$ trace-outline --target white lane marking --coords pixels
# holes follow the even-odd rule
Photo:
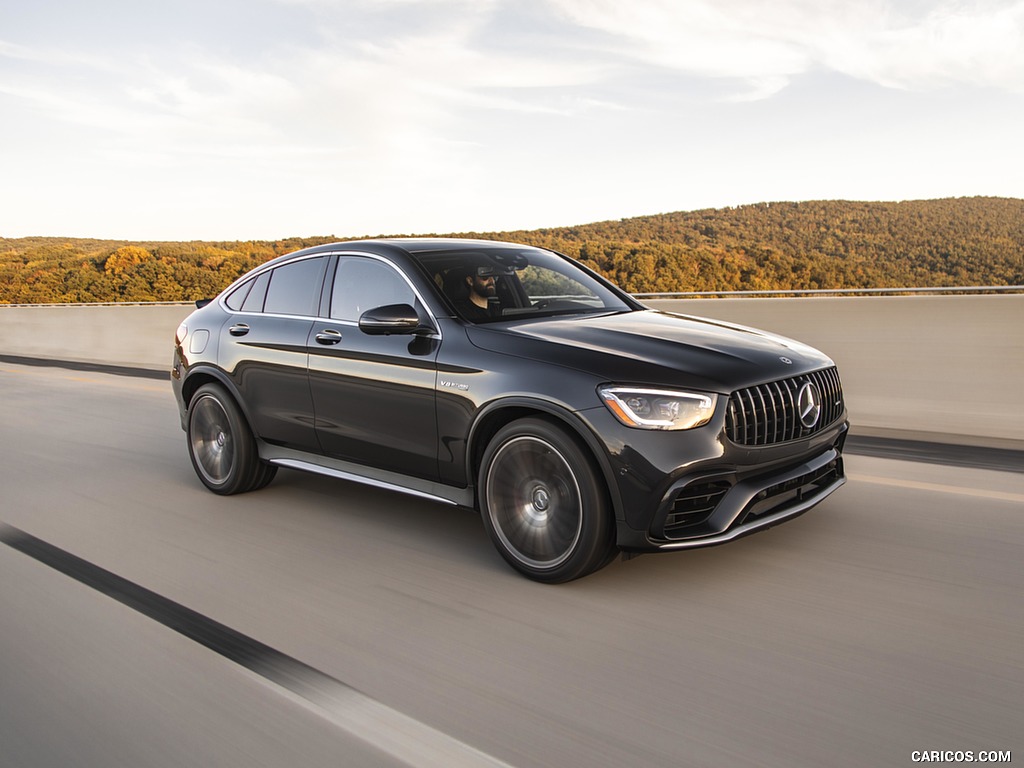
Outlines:
[[[874,484],[918,490],[946,493],[1020,503],[1024,504],[1024,494],[1006,492],[916,481],[848,473],[848,477],[852,480]]]
[[[248,674],[253,675],[373,748],[412,768],[511,768],[508,764],[380,702],[323,672],[197,612],[23,531],[0,520],[0,543],[95,590],[220,655]]]
[[[334,679],[306,670],[295,671],[298,685],[286,686],[257,672],[245,670],[313,713],[327,720],[366,744],[413,768],[513,768],[509,764],[392,708]]]

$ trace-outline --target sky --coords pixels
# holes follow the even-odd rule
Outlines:
[[[1024,0],[251,0],[0,0],[0,237],[49,236],[142,240],[258,240],[290,237],[483,232],[565,226],[644,215],[766,202],[828,199],[888,201],[983,195],[1024,198]]]

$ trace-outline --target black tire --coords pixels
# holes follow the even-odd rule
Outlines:
[[[511,566],[530,579],[548,583],[566,582],[586,575],[609,563],[615,554],[613,518],[606,490],[588,452],[579,442],[560,426],[540,418],[525,418],[506,425],[491,440],[482,456],[478,489],[482,517],[488,533],[499,552]]]
[[[250,489],[252,491],[260,490],[268,485],[275,477],[279,466],[261,461],[253,484]]]
[[[198,477],[209,490],[222,495],[237,494],[265,486],[276,472],[276,467],[260,462],[255,440],[247,423],[234,401],[220,385],[207,383],[197,390],[189,405],[187,428],[187,440],[191,461]]]

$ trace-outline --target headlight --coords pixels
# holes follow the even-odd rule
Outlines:
[[[599,388],[599,394],[607,407],[625,426],[656,430],[683,430],[695,428],[706,424],[713,416],[718,395],[699,393],[607,386]]]

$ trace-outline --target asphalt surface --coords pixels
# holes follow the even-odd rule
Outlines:
[[[621,561],[586,579],[553,588],[516,577],[492,549],[477,518],[465,511],[339,481],[285,471],[263,492],[222,499],[204,490],[192,472],[168,383],[146,378],[0,363],[0,766],[323,766],[352,765],[675,766],[911,766],[915,750],[1017,751],[1024,749],[1024,588],[1024,473],[854,454],[848,457],[848,486],[799,520],[719,548]]]

